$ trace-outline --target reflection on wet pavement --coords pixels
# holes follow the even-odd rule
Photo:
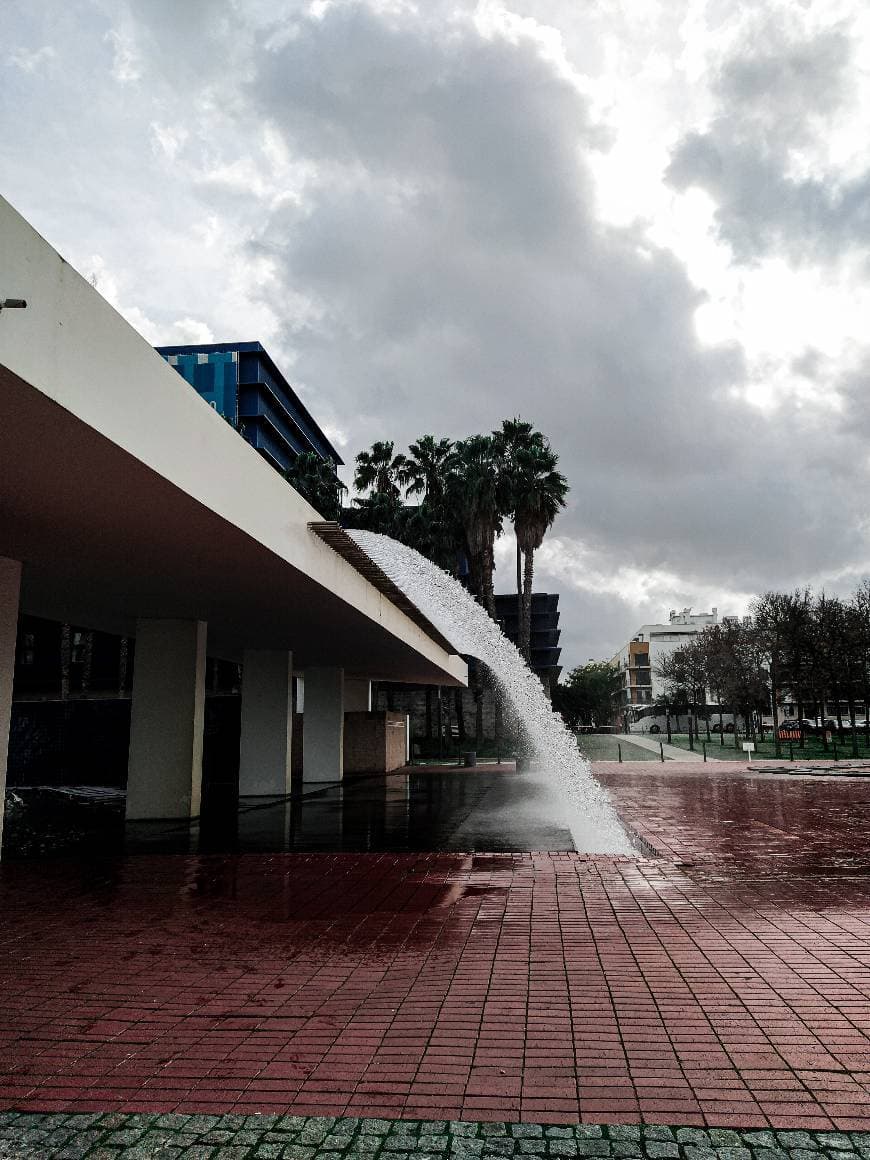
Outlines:
[[[696,764],[670,763],[664,766],[632,767],[609,762],[596,765],[597,774],[613,795],[622,817],[661,852],[695,861],[698,871],[746,877],[816,878],[854,876],[861,880],[870,873],[870,781],[813,776],[784,778],[740,770],[710,774]]]
[[[231,809],[202,819],[200,849],[233,848],[244,850],[485,850],[574,849],[570,834],[558,818],[558,802],[540,802],[528,776],[511,772],[425,772],[352,780],[314,792],[290,802],[262,803],[246,799],[235,817]]]
[[[164,853],[288,851],[459,850],[574,850],[571,834],[560,816],[560,801],[555,791],[542,792],[533,775],[515,773],[511,766],[465,771],[457,769],[402,772],[386,776],[348,778],[342,783],[316,789],[297,785],[291,798],[236,798],[233,788],[213,787],[203,795],[202,817],[192,824],[174,821],[123,823],[123,803],[45,801],[43,793],[23,828],[19,818],[7,829],[5,855],[43,854],[43,844],[32,838],[49,819],[57,832],[53,843],[61,853],[72,845],[91,850]],[[61,818],[74,819],[64,827]]]
[[[865,825],[870,798],[863,782],[784,778],[648,764],[600,767],[622,814],[665,854],[656,858],[595,857],[568,852],[302,851],[106,857],[98,846],[74,858],[6,862],[0,873],[0,1106],[55,1111],[282,1112],[455,1119],[671,1123],[741,1127],[870,1129],[870,864]],[[414,820],[451,843],[482,833],[473,817],[490,793],[509,795],[491,819],[514,809],[508,777],[456,774],[456,785],[406,783],[405,797],[365,788],[350,816],[326,793],[318,820],[300,828],[310,843],[344,840],[416,840]],[[295,822],[250,823],[250,843]]]

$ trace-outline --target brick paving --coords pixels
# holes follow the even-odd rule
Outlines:
[[[564,854],[312,854],[164,856],[5,864],[0,888],[0,1109],[55,1114],[50,1132],[69,1114],[234,1114],[239,1132],[252,1114],[471,1122],[478,1142],[489,1124],[675,1125],[742,1131],[725,1160],[746,1160],[746,1130],[870,1131],[870,849],[865,841],[870,789],[862,780],[749,776],[739,770],[642,763],[599,766],[623,815],[660,856],[626,859]],[[282,1150],[308,1144],[248,1140],[205,1143],[182,1140],[169,1155],[314,1155]],[[864,1140],[814,1136],[805,1149],[866,1158]],[[601,1155],[677,1156],[677,1151],[615,1151],[618,1135]],[[116,1121],[118,1131],[151,1131],[156,1119]],[[758,1150],[788,1147],[778,1138],[753,1150],[753,1160],[783,1160]],[[92,1155],[119,1155],[120,1139],[104,1146],[94,1137]],[[687,1138],[679,1143],[681,1160],[704,1160]]]

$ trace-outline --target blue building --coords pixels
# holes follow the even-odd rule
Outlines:
[[[239,429],[245,439],[253,446],[278,470],[284,472],[302,452],[313,452],[336,469],[343,461],[259,341],[194,345],[161,346],[156,349],[206,401]]]

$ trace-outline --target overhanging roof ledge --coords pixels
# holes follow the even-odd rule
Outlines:
[[[334,521],[313,521],[308,523],[308,528],[341,556],[373,586],[385,596],[434,641],[449,653],[458,655],[458,650],[431,622],[409,598],[368,555],[340,524]]]

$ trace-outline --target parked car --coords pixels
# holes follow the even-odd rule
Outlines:
[[[801,731],[806,735],[814,735],[820,732],[820,728],[817,721],[808,719],[789,718],[779,722],[779,730],[792,732],[797,731]]]
[[[833,733],[837,732],[839,727],[835,718],[828,718],[824,719],[816,718],[813,724],[816,732],[820,732],[824,731]],[[848,719],[844,719],[843,725],[845,730],[851,728]]]

